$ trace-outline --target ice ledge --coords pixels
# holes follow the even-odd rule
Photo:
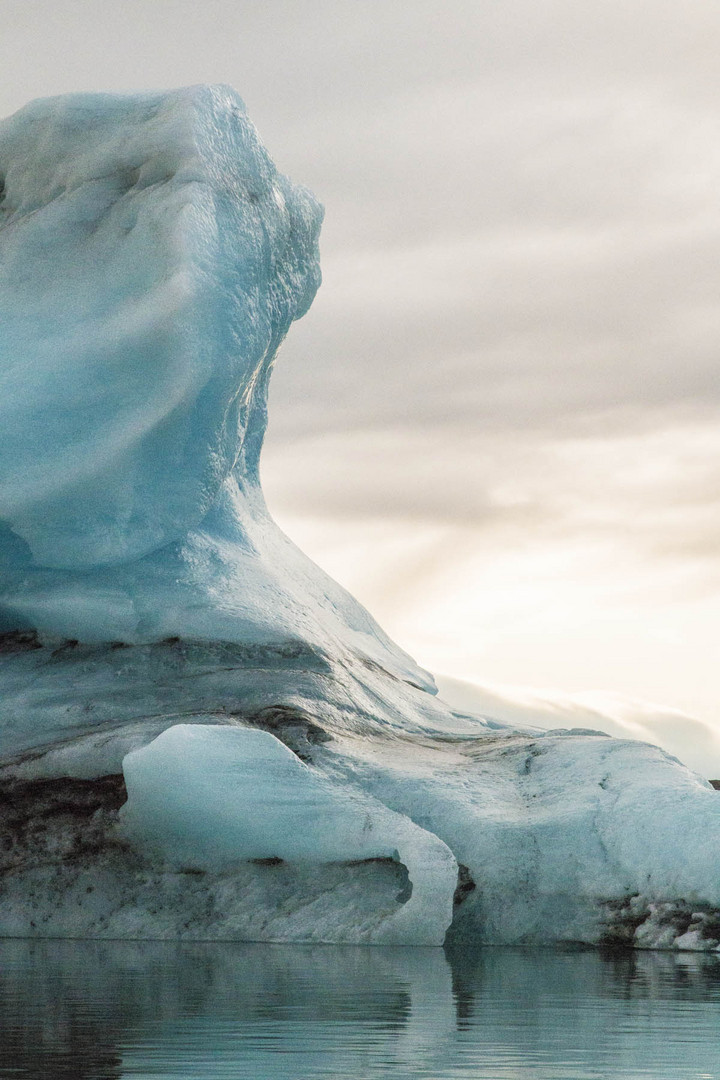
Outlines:
[[[122,763],[129,799],[121,811],[121,825],[135,843],[174,868],[218,873],[232,870],[245,860],[274,860],[303,865],[390,859],[407,868],[409,879],[402,906],[367,938],[372,943],[442,945],[452,917],[459,868],[449,848],[440,839],[355,788],[337,785],[320,771],[305,764],[269,732],[243,727],[178,725],[168,728],[150,744],[129,754]]]

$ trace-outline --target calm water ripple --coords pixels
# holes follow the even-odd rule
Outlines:
[[[380,1078],[448,1080],[720,1080],[720,959],[715,956],[639,953],[604,955],[590,951],[487,949],[472,955],[448,956],[442,950],[120,942],[0,941],[0,1077],[64,1080],[113,1080],[162,1077],[166,1080],[374,1080]]]

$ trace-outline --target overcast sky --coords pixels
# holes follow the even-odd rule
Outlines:
[[[311,313],[291,331],[276,368],[263,473],[271,507],[289,535],[364,601],[388,631],[426,666],[455,677],[577,691],[618,691],[680,708],[719,725],[720,477],[720,73],[720,5],[701,2],[537,0],[203,0],[3,0],[0,27],[0,112],[7,115],[33,97],[80,89],[124,90],[229,81],[239,90],[279,167],[314,190],[327,207],[322,249],[324,283]]]

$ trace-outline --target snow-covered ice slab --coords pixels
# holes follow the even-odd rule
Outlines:
[[[393,643],[359,604],[293,546],[269,517],[258,480],[268,381],[277,350],[292,322],[308,309],[320,280],[317,241],[322,211],[312,196],[277,172],[235,92],[224,86],[137,95],[77,95],[34,102],[0,125],[0,934],[415,943],[577,940],[692,949],[720,948],[720,794],[657,748],[586,732],[546,732],[455,712],[434,695],[434,680]]]

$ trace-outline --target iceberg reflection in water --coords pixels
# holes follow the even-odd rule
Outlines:
[[[0,943],[0,1076],[97,1080],[140,1077],[268,1080],[278,1078],[473,1078],[477,1080],[591,1080],[650,1077],[654,1080],[719,1079],[720,1049],[717,1038],[720,1003],[720,959],[710,955],[629,953],[606,956],[596,952],[497,948],[455,958],[437,949],[102,942],[5,940]]]

